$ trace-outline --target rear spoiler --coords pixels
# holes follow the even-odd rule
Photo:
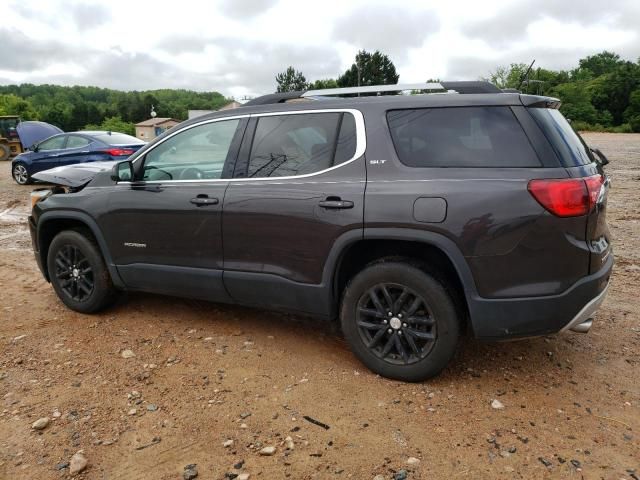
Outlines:
[[[521,94],[520,97],[522,103],[525,107],[538,108],[544,108],[559,109],[561,105],[561,101],[557,98],[532,95]]]

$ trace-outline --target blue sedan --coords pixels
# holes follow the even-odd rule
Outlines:
[[[16,156],[12,161],[12,176],[18,184],[24,185],[32,182],[32,175],[38,172],[60,166],[80,163],[100,161],[124,160],[144,145],[144,142],[132,136],[116,132],[100,131],[83,131],[79,132],[65,133],[52,136],[34,146],[32,150]]]

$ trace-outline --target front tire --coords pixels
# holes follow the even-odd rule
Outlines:
[[[47,264],[50,281],[57,295],[64,304],[71,309],[83,313],[95,313],[112,304],[116,297],[116,291],[113,285],[107,268],[97,245],[89,236],[74,230],[68,230],[57,234],[51,243],[48,251]]]
[[[26,185],[32,183],[32,180],[25,165],[22,163],[16,163],[12,169],[12,175],[17,184]]]
[[[355,355],[372,371],[385,377],[405,381],[418,382],[438,375],[450,361],[456,351],[460,334],[460,323],[454,301],[442,284],[432,276],[418,268],[407,263],[393,262],[382,262],[370,266],[358,273],[348,284],[343,295],[341,314],[342,330]]]

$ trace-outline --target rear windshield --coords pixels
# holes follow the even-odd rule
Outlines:
[[[396,151],[401,163],[411,167],[540,167],[541,165],[522,128],[509,107],[448,107],[425,109],[398,110],[387,112],[387,119]]]
[[[592,163],[592,159],[584,143],[565,118],[557,109],[537,108],[530,108],[529,111],[532,115],[542,130],[565,167],[578,166],[584,165]]]
[[[93,136],[97,139],[111,145],[134,145],[143,144],[146,143],[132,136],[125,134],[114,132],[109,133],[111,134],[107,133]]]

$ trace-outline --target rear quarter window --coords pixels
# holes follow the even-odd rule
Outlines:
[[[586,146],[579,135],[575,132],[569,123],[561,113],[557,109],[539,108],[529,108],[528,110],[542,130],[565,167],[580,166],[590,164],[593,160]]]
[[[396,152],[401,162],[410,167],[541,167],[540,162],[521,126],[509,107],[447,107],[439,108],[396,110],[387,112],[387,119]]]

